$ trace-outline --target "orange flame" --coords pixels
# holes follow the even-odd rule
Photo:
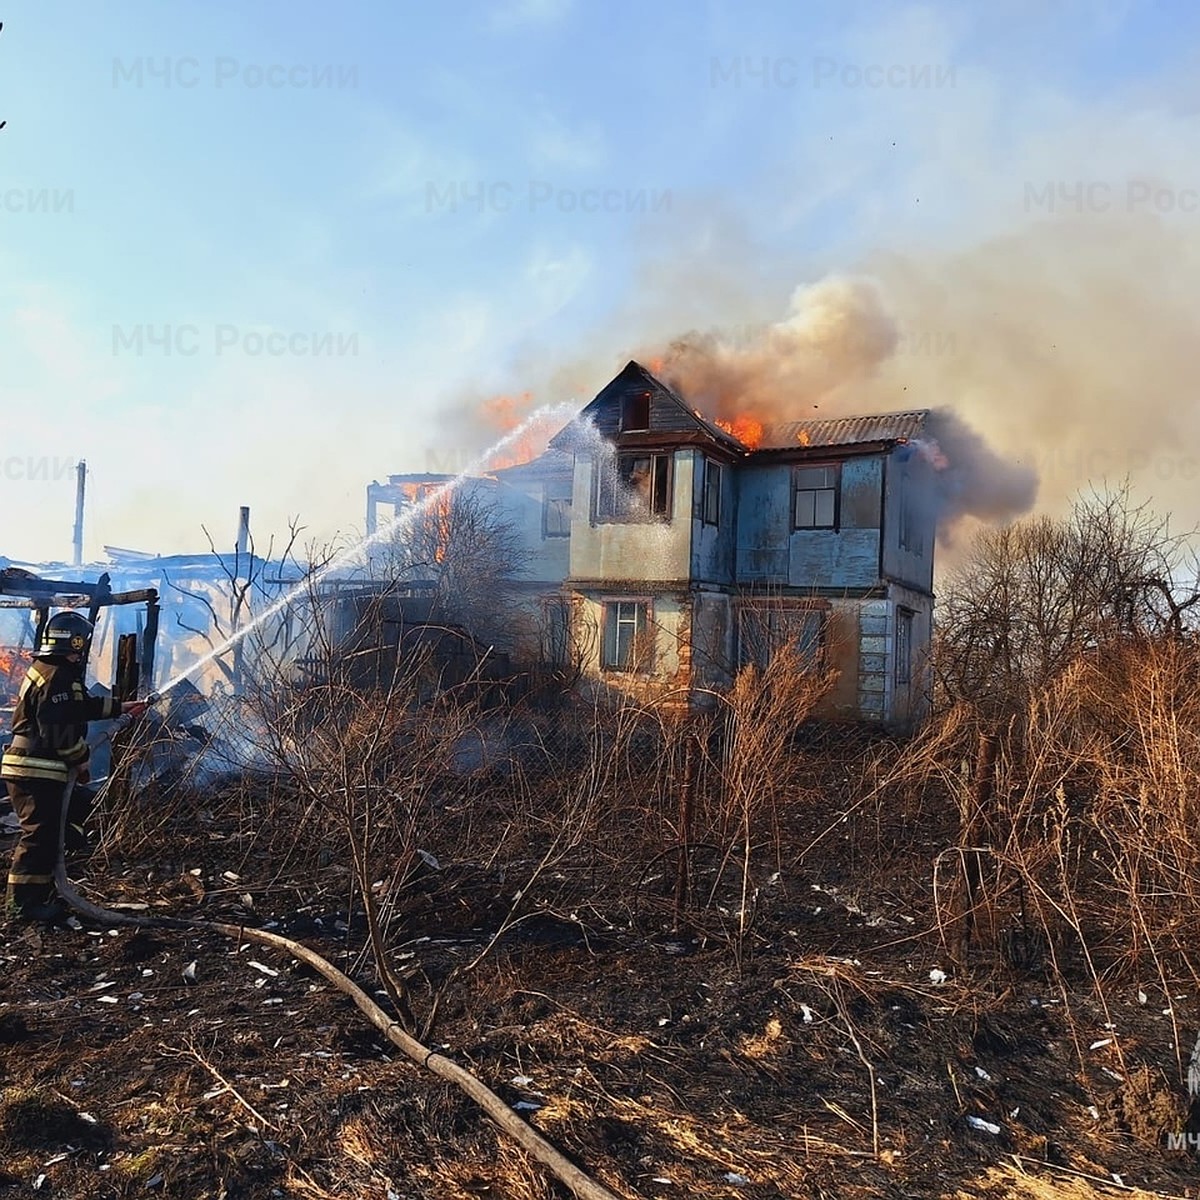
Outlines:
[[[449,491],[438,492],[443,485],[417,482],[406,482],[399,485],[408,502],[414,505],[426,502],[424,517],[434,535],[433,558],[438,563],[445,561],[451,536],[451,518],[452,496]]]
[[[803,446],[808,446],[811,442],[811,437],[807,430],[801,429],[796,436],[798,443]]]
[[[731,420],[717,419],[713,423],[740,441],[750,449],[755,449],[761,444],[764,432],[764,427],[761,421],[749,415],[743,414],[735,417]]]
[[[0,649],[0,697],[15,696],[33,656],[29,650]]]
[[[502,436],[510,433],[524,422],[535,407],[533,393],[525,392],[518,395],[498,395],[485,400],[481,406],[482,415],[496,435]],[[501,451],[491,454],[483,465],[484,471],[499,470],[529,462],[544,452],[553,431],[533,426]]]

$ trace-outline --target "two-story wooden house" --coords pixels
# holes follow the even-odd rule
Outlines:
[[[797,422],[767,428],[753,449],[700,414],[643,366],[631,361],[530,464],[501,470],[471,486],[484,487],[529,550],[517,586],[526,616],[519,637],[526,652],[572,652],[591,684],[679,703],[703,704],[712,692],[728,686],[741,665],[764,664],[784,642],[795,642],[810,662],[835,669],[838,680],[824,704],[825,715],[905,726],[918,720],[928,708],[924,666],[930,641],[935,523],[931,466],[920,442],[928,411]],[[431,477],[397,476],[369,491],[369,504],[402,501]]]
[[[701,415],[641,365],[632,361],[579,415],[596,436],[568,427],[551,444],[575,454],[568,572],[562,587],[574,597],[574,621],[595,634],[580,641],[592,647],[587,672],[608,685],[700,700],[705,691],[727,686],[740,665],[765,662],[784,641],[795,641],[807,658],[837,670],[837,682],[825,705],[826,714],[908,726],[923,715],[927,704],[924,670],[931,630],[935,520],[930,467],[919,441],[927,410],[769,426],[753,450]]]

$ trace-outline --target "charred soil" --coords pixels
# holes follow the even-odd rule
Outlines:
[[[589,885],[586,868],[564,855],[539,874],[537,844],[501,847],[488,862],[455,861],[445,845],[404,876],[403,895],[388,912],[390,968],[405,980],[419,1015],[435,1014],[427,1040],[488,1084],[564,1152],[620,1197],[1081,1197],[1102,1194],[1196,1196],[1200,1172],[1185,1135],[1198,1127],[1181,1075],[1200,1016],[1192,989],[1114,966],[1101,991],[1067,945],[1011,961],[1004,938],[952,960],[938,930],[930,872],[905,863],[859,863],[848,839],[836,834],[821,855],[800,854],[829,818],[828,805],[778,827],[772,862],[749,881],[710,849],[690,854],[687,903],[679,899],[679,853],[645,854],[629,867],[619,901]],[[567,1194],[483,1117],[467,1097],[395,1053],[328,982],[283,954],[207,932],[152,928],[46,929],[10,926],[0,932],[0,1196],[179,1197],[545,1198]],[[277,929],[310,945],[388,1005],[363,934],[364,915],[347,869],[272,853],[246,833],[245,811],[211,800],[202,811],[185,807],[143,858],[103,854],[75,873],[93,902]],[[846,775],[831,758],[822,764],[834,792]],[[503,818],[477,803],[472,821]],[[898,812],[893,841],[909,840]],[[402,890],[393,875],[377,893]]]

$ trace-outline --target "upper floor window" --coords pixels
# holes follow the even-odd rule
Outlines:
[[[703,481],[701,505],[702,522],[706,524],[719,525],[720,521],[721,495],[723,480],[723,468],[721,464],[706,458],[703,462]]]
[[[898,540],[900,548],[915,555],[924,554],[924,532],[920,521],[921,507],[912,494],[910,481],[906,479],[901,481],[899,492],[899,501]]]
[[[565,487],[546,485],[543,506],[543,533],[545,537],[568,537],[570,533],[572,502],[569,483]]]
[[[650,392],[641,392],[624,396],[621,401],[620,432],[649,430],[650,400]]]
[[[793,529],[813,529],[836,528],[839,467],[835,465],[822,466],[804,466],[793,468]]]
[[[597,520],[618,522],[656,519],[669,520],[671,516],[671,500],[673,455],[664,453],[618,454],[612,463],[601,460],[598,464],[595,513]]]

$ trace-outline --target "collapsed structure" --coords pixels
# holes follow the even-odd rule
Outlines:
[[[731,683],[740,666],[764,666],[782,645],[792,644],[811,667],[835,671],[837,680],[822,705],[824,715],[910,727],[928,710],[925,664],[932,626],[936,456],[921,441],[929,410],[776,425],[756,430],[755,447],[708,419],[642,365],[631,361],[533,461],[468,480],[466,494],[485,500],[519,536],[522,554],[509,586],[517,601],[508,633],[514,656],[574,667],[583,685],[696,705]],[[399,514],[428,500],[450,477],[399,474],[368,489],[368,532],[374,531],[379,503],[391,503]]]

